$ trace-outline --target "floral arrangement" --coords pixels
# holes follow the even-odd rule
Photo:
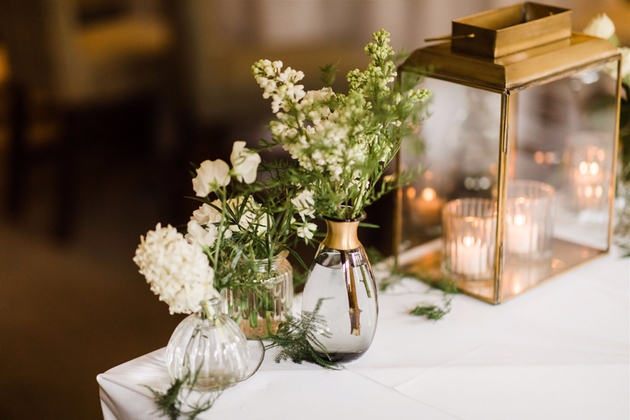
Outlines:
[[[271,263],[272,259],[283,251],[292,251],[292,245],[298,238],[310,242],[317,226],[309,221],[314,213],[310,193],[296,186],[286,184],[278,176],[279,166],[261,166],[260,154],[245,147],[245,141],[236,141],[230,157],[232,168],[222,159],[203,161],[196,170],[192,183],[196,198],[203,203],[193,213],[187,225],[186,234],[181,233],[171,226],[162,227],[159,223],[154,231],[149,231],[138,246],[134,260],[155,294],[169,305],[170,313],[189,313],[199,311],[201,303],[217,295],[220,290],[232,287],[246,288],[252,274],[248,266],[239,262],[267,260]],[[259,176],[259,172],[265,172],[265,177]]]
[[[428,90],[413,90],[416,80],[409,84],[395,83],[396,71],[388,31],[382,30],[373,34],[373,42],[365,46],[365,52],[372,60],[365,71],[353,70],[346,75],[349,86],[348,94],[335,93],[330,86],[317,90],[307,91],[298,83],[305,75],[288,67],[284,69],[281,61],[260,60],[251,67],[258,85],[264,90],[263,97],[272,100],[271,107],[276,119],[270,122],[272,137],[269,146],[281,145],[297,163],[286,175],[292,183],[307,186],[308,197],[318,215],[339,220],[354,220],[361,216],[364,208],[388,192],[409,181],[412,176],[384,177],[386,169],[400,148],[403,138],[418,130],[420,112],[430,94]]]

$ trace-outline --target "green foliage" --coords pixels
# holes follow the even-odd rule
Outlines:
[[[354,220],[360,217],[364,208],[389,192],[409,182],[412,176],[384,177],[385,171],[400,149],[403,139],[418,133],[421,120],[426,116],[425,106],[430,94],[426,89],[415,89],[408,77],[401,83],[396,83],[396,66],[393,60],[394,52],[389,43],[389,32],[382,30],[373,34],[373,42],[366,44],[365,52],[372,60],[365,71],[353,70],[347,74],[348,94],[338,93],[327,87],[317,91],[305,91],[302,85],[297,84],[303,77],[302,73],[288,68],[282,71],[282,63],[262,60],[254,64],[252,71],[258,83],[264,90],[263,97],[272,99],[272,109],[277,119],[270,122],[272,137],[271,145],[281,145],[299,164],[289,168],[284,174],[288,182],[306,186],[313,194],[316,213],[335,220]],[[334,66],[322,67],[326,84],[331,83]]]
[[[187,410],[183,409],[187,406],[187,401],[192,390],[186,386],[194,386],[194,379],[188,374],[183,378],[174,380],[168,390],[164,392],[160,392],[147,386],[153,395],[155,403],[157,407],[157,412],[164,416],[166,416],[171,420],[176,420],[185,415],[188,420],[194,420],[200,414],[210,409],[221,394],[222,390],[211,391],[203,393],[200,399],[197,403],[188,406]]]
[[[426,304],[417,305],[414,309],[410,311],[410,314],[416,316],[424,316],[428,319],[433,320],[437,320],[441,319],[450,312],[453,296],[459,292],[455,281],[446,277],[440,278],[436,278],[425,273],[409,272],[404,271],[396,266],[391,269],[386,277],[379,281],[379,289],[384,291],[399,283],[405,278],[415,278],[427,284],[433,288],[443,292],[443,296],[441,306]],[[366,251],[372,264],[377,264],[386,260],[378,250],[369,247]]]
[[[430,320],[440,320],[451,311],[451,304],[454,294],[459,292],[455,282],[450,280],[442,279],[442,280],[429,284],[433,287],[443,291],[442,305],[440,306],[425,304],[418,305],[410,311],[410,314],[416,316],[424,316]]]
[[[323,299],[319,299],[313,311],[311,312],[303,312],[301,317],[288,316],[286,320],[280,324],[277,333],[269,335],[265,340],[270,342],[265,349],[269,349],[277,347],[281,349],[275,359],[278,363],[284,360],[290,360],[295,363],[301,364],[302,362],[306,362],[315,364],[325,368],[334,370],[341,369],[341,366],[331,360],[325,347],[317,338],[316,333],[320,332],[323,328],[325,321],[319,313]],[[321,333],[326,337],[331,337],[325,333]]]
[[[336,64],[335,65],[331,64],[327,64],[327,65],[320,67],[320,81],[326,86],[331,86],[334,84],[336,77],[336,73],[339,71]]]

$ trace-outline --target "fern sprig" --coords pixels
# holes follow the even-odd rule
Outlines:
[[[281,349],[274,359],[278,363],[284,360],[290,360],[295,363],[301,364],[302,362],[306,362],[315,364],[325,368],[334,370],[341,369],[340,365],[332,360],[325,347],[318,338],[317,333],[328,338],[331,336],[329,332],[321,332],[324,330],[325,320],[319,313],[323,299],[319,299],[313,311],[312,312],[306,311],[302,313],[301,317],[287,316],[286,320],[279,325],[277,332],[266,337],[265,340],[271,342],[265,346],[266,350],[277,347]]]
[[[189,420],[195,420],[199,414],[209,410],[214,404],[224,390],[220,389],[204,392],[197,403],[189,405],[188,406],[187,401],[191,393],[191,389],[186,387],[186,383],[191,383],[190,372],[182,378],[175,379],[169,388],[165,392],[161,392],[145,385],[153,395],[157,410],[161,415],[166,416],[171,420],[177,420],[184,416]],[[192,384],[196,383],[196,378],[193,378]],[[188,410],[183,410],[187,405],[190,409]]]

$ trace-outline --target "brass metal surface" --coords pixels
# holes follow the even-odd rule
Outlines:
[[[359,220],[355,221],[337,221],[326,219],[327,229],[327,233],[325,238],[322,242],[323,245],[329,248],[340,250],[352,250],[360,247],[361,245],[357,235],[358,226],[360,222]]]
[[[452,21],[452,36],[454,36],[452,47],[454,51],[487,57],[500,57],[554,42],[571,37],[571,10],[562,8],[527,2],[519,4],[483,12]]]
[[[543,261],[521,264],[508,263],[508,267],[505,271],[502,280],[501,294],[497,294],[495,281],[491,279],[487,281],[458,281],[457,285],[461,292],[492,304],[498,304],[503,303],[521,294],[576,268],[593,261],[607,254],[606,251],[554,238],[552,258]],[[429,252],[421,257],[417,258],[401,267],[406,272],[422,274],[423,277],[436,279],[443,275],[440,264],[442,257],[441,251],[437,250]],[[535,269],[546,268],[536,273]]]
[[[507,89],[519,90],[565,76],[592,66],[600,65],[604,62],[619,60],[621,55],[609,41],[575,32],[569,38],[498,58],[487,58],[454,52],[451,48],[451,42],[445,42],[416,50],[401,66],[401,71],[425,74],[431,77],[487,90],[501,92]]]

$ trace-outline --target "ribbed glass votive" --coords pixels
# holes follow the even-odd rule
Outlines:
[[[443,210],[444,245],[443,252],[443,268],[446,273],[458,280],[484,281],[492,279],[494,271],[495,237],[496,227],[496,210],[495,202],[489,199],[465,198],[448,202]]]
[[[555,194],[554,188],[547,184],[541,182],[526,180],[516,180],[508,183],[507,194],[506,217],[506,250],[507,256],[524,260],[533,260],[551,257],[553,240],[553,225]]]

